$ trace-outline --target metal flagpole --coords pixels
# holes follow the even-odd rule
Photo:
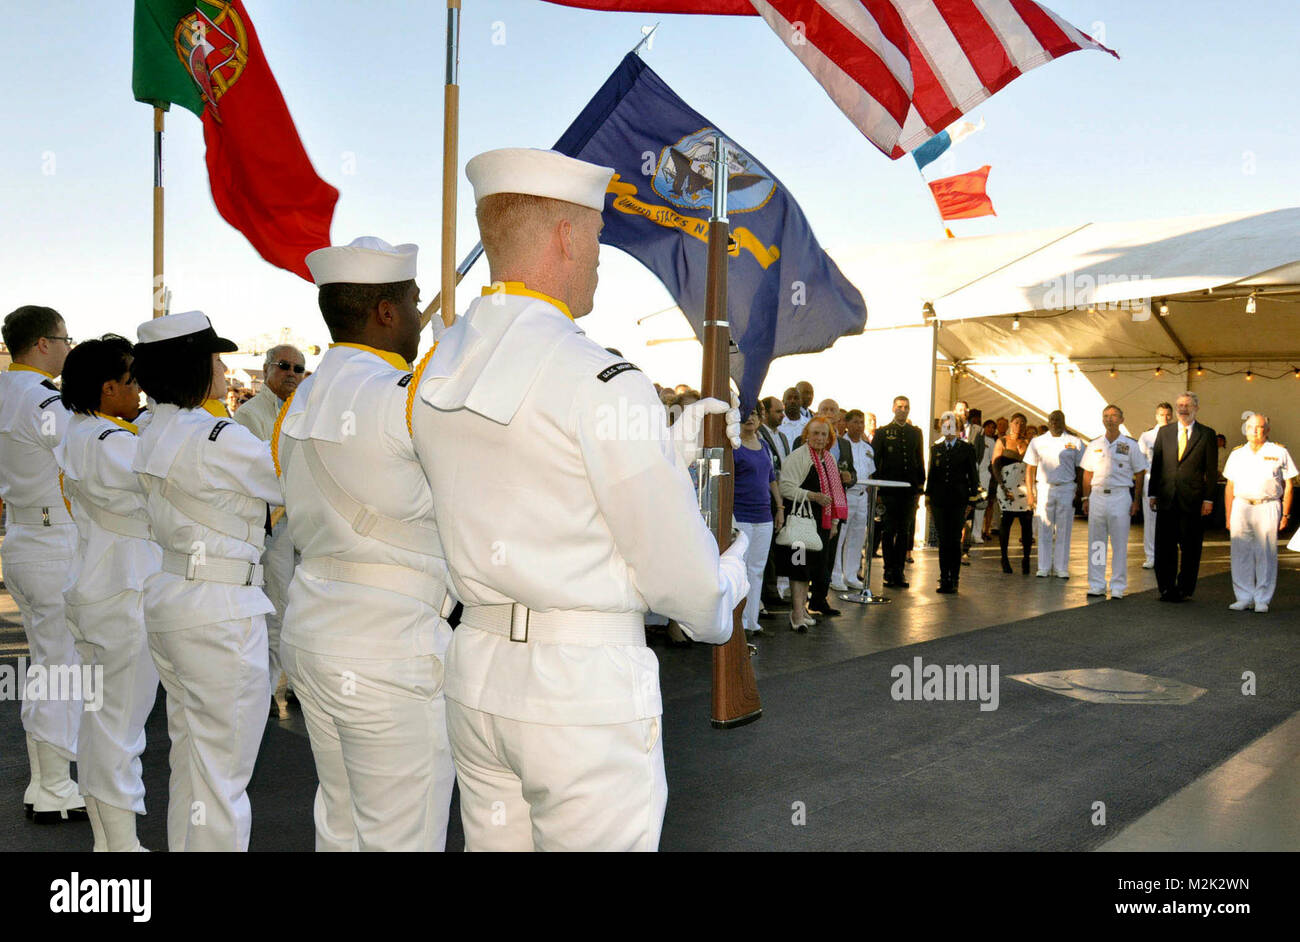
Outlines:
[[[163,153],[164,112],[160,107],[154,106],[154,176],[153,199],[153,267],[152,318],[162,317],[166,312],[166,292],[164,280],[164,198],[162,157]]]
[[[714,139],[713,204],[709,230],[706,308],[704,321],[702,395],[730,403],[729,362],[730,337],[727,316],[727,273],[729,230],[726,207],[728,171],[725,139],[719,134]],[[762,710],[742,621],[744,599],[733,612],[733,630],[729,641],[713,648],[712,725],[716,728],[733,728],[759,719]],[[726,433],[726,415],[707,415],[704,424],[704,449],[697,463],[701,505],[721,551],[731,546],[734,492],[734,458]]]

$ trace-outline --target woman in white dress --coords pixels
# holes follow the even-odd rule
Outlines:
[[[1002,571],[1009,574],[1013,571],[1008,558],[1008,545],[1012,523],[1019,520],[1022,551],[1022,574],[1030,573],[1030,556],[1033,543],[1032,532],[1032,511],[1029,505],[1025,477],[1024,455],[1029,441],[1025,438],[1026,416],[1018,412],[1011,416],[1007,434],[998,440],[993,453],[992,465],[995,477],[998,481],[997,495],[1001,513],[999,532]]]

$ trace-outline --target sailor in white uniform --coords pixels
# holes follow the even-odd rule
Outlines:
[[[82,706],[80,697],[52,696],[49,684],[39,682],[54,667],[62,678],[81,667],[74,640],[67,626],[62,592],[76,547],[77,530],[59,492],[58,473],[53,451],[66,431],[68,415],[54,382],[72,345],[63,318],[50,307],[22,306],[5,317],[2,337],[14,360],[0,376],[0,497],[7,507],[7,532],[3,545],[4,580],[20,612],[29,648],[29,670],[20,711],[32,776],[23,798],[26,813],[41,823],[88,819],[76,782],[70,778],[70,762],[75,759]]]
[[[148,646],[143,614],[143,588],[146,578],[160,570],[162,551],[151,537],[142,484],[133,470],[138,430],[132,421],[140,411],[140,388],[131,375],[131,343],[123,337],[110,335],[79,344],[68,356],[63,372],[62,397],[72,414],[66,435],[54,452],[78,532],[78,547],[64,592],[67,622],[85,666],[102,670],[98,708],[83,711],[78,740],[78,780],[94,832],[94,851],[139,851],[135,815],[146,813],[140,756],[145,747],[145,722],[156,700],[159,678]]]
[[[265,728],[269,689],[265,615],[273,609],[261,587],[264,578],[259,560],[265,540],[268,506],[283,502],[268,445],[226,416],[224,366],[218,354],[235,350],[236,344],[217,336],[205,314],[195,311],[158,318],[140,325],[133,369],[143,391],[157,403],[151,423],[141,431],[134,468],[143,480],[152,532],[163,550],[162,569],[145,580],[144,605],[150,648],[167,696],[168,726],[172,743],[167,843],[172,851],[247,851],[251,827],[251,809],[246,790]]]
[[[1270,424],[1266,416],[1254,412],[1245,423],[1246,444],[1232,450],[1223,471],[1226,480],[1225,503],[1231,538],[1231,571],[1235,602],[1228,607],[1233,611],[1253,610],[1258,613],[1267,612],[1276,588],[1278,531],[1289,524],[1297,467],[1286,448],[1268,440]]]
[[[1155,534],[1157,511],[1151,506],[1150,495],[1150,474],[1144,479],[1144,491],[1142,503],[1144,524],[1143,529],[1144,569],[1153,569],[1155,565]],[[1156,407],[1155,426],[1142,433],[1138,439],[1139,447],[1149,467],[1152,460],[1156,436],[1160,428],[1173,420],[1173,406],[1167,402],[1162,402]]]
[[[1137,511],[1137,502],[1130,490],[1136,486],[1138,495],[1142,493],[1144,479],[1148,465],[1135,440],[1120,431],[1124,415],[1117,405],[1110,404],[1103,409],[1102,417],[1105,433],[1088,444],[1080,464],[1083,471],[1083,509],[1088,517],[1088,596],[1104,596],[1106,592],[1106,562],[1108,541],[1110,550],[1110,598],[1122,599],[1127,588],[1127,560],[1128,534],[1131,518]]]
[[[645,644],[643,614],[650,609],[674,619],[697,641],[720,644],[730,636],[733,610],[747,595],[743,533],[721,557],[701,518],[684,461],[698,452],[699,413],[727,411],[725,403],[705,399],[686,410],[669,434],[662,405],[646,375],[586,337],[573,320],[590,312],[596,283],[601,215],[611,171],[549,151],[509,149],[480,154],[466,165],[493,282],[417,368],[418,398],[412,413],[414,445],[433,488],[434,509],[456,595],[466,606],[447,655],[447,710],[468,850],[655,850],[667,801],[657,660]],[[739,414],[728,414],[729,435],[738,441]]]
[[[1084,447],[1080,439],[1066,431],[1064,413],[1056,409],[1048,417],[1049,434],[1036,436],[1029,442],[1024,457],[1030,505],[1034,508],[1038,541],[1038,577],[1054,576],[1069,579],[1068,566],[1074,513],[1075,475]]]
[[[305,372],[305,358],[297,348],[287,343],[270,348],[266,353],[263,369],[264,384],[255,396],[236,410],[232,418],[264,442],[270,443],[279,414],[302,380]],[[283,512],[272,512],[272,533],[267,538],[261,561],[263,566],[265,583],[263,589],[275,609],[266,616],[268,640],[269,681],[273,698],[283,672],[279,653],[283,618],[287,602],[287,592],[296,562],[295,553]],[[286,702],[296,698],[291,683],[286,687]],[[271,706],[272,715],[279,717],[279,705],[273,702]]]
[[[396,246],[368,237],[310,253],[305,260],[319,288],[319,306],[335,342],[286,406],[274,444],[292,540],[303,556],[291,583],[282,644],[285,667],[298,694],[309,733],[319,781],[314,810],[317,851],[443,851],[455,772],[447,734],[443,660],[452,635],[445,618],[452,610],[430,489],[413,447],[406,419],[411,362],[418,353],[420,330],[415,245]]]

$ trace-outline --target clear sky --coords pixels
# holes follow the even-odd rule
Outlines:
[[[1122,59],[1080,51],[1026,74],[975,111],[989,126],[927,170],[930,177],[993,165],[988,188],[999,216],[951,224],[958,237],[1091,221],[1259,210],[1296,205],[1300,160],[1294,111],[1300,75],[1300,5],[1293,0],[1049,0],[1050,8],[1119,52]],[[48,0],[6,6],[6,55],[0,59],[0,313],[24,303],[50,304],[63,312],[75,337],[112,330],[130,335],[149,312],[151,265],[152,112],[131,98],[131,5]],[[245,0],[316,172],[342,192],[332,226],[335,243],[367,234],[420,243],[423,298],[437,293],[445,5],[434,0]],[[763,161],[796,196],[825,247],[933,239],[942,234],[936,211],[910,157],[891,162],[862,137],[764,23],[756,18],[664,16],[646,60],[682,97]],[[499,146],[550,146],[655,17],[570,10],[536,0],[464,0],[461,64],[459,255],[478,240],[462,164],[475,153]],[[216,212],[208,189],[200,121],[187,111],[172,109],[166,126],[167,280],[174,294],[172,310],[204,309],[221,332],[243,343],[283,328],[323,346],[327,341],[310,284],[265,262]],[[612,344],[646,332],[673,337],[683,326],[632,323],[673,303],[656,279],[629,257],[605,248],[595,314],[583,324],[595,339]],[[461,309],[487,278],[483,263],[462,284]]]

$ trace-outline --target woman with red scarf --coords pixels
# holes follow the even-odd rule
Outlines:
[[[809,589],[811,584],[812,607],[820,614],[835,615],[840,613],[831,607],[827,599],[830,577],[830,562],[838,522],[847,518],[847,502],[837,463],[829,449],[832,441],[831,425],[825,417],[817,416],[808,423],[803,433],[805,443],[791,453],[782,463],[780,490],[784,500],[786,521],[790,520],[797,503],[808,500],[822,548],[815,551],[799,545],[778,547],[777,573],[790,579],[792,590],[791,630],[802,633],[816,622],[809,616]]]

